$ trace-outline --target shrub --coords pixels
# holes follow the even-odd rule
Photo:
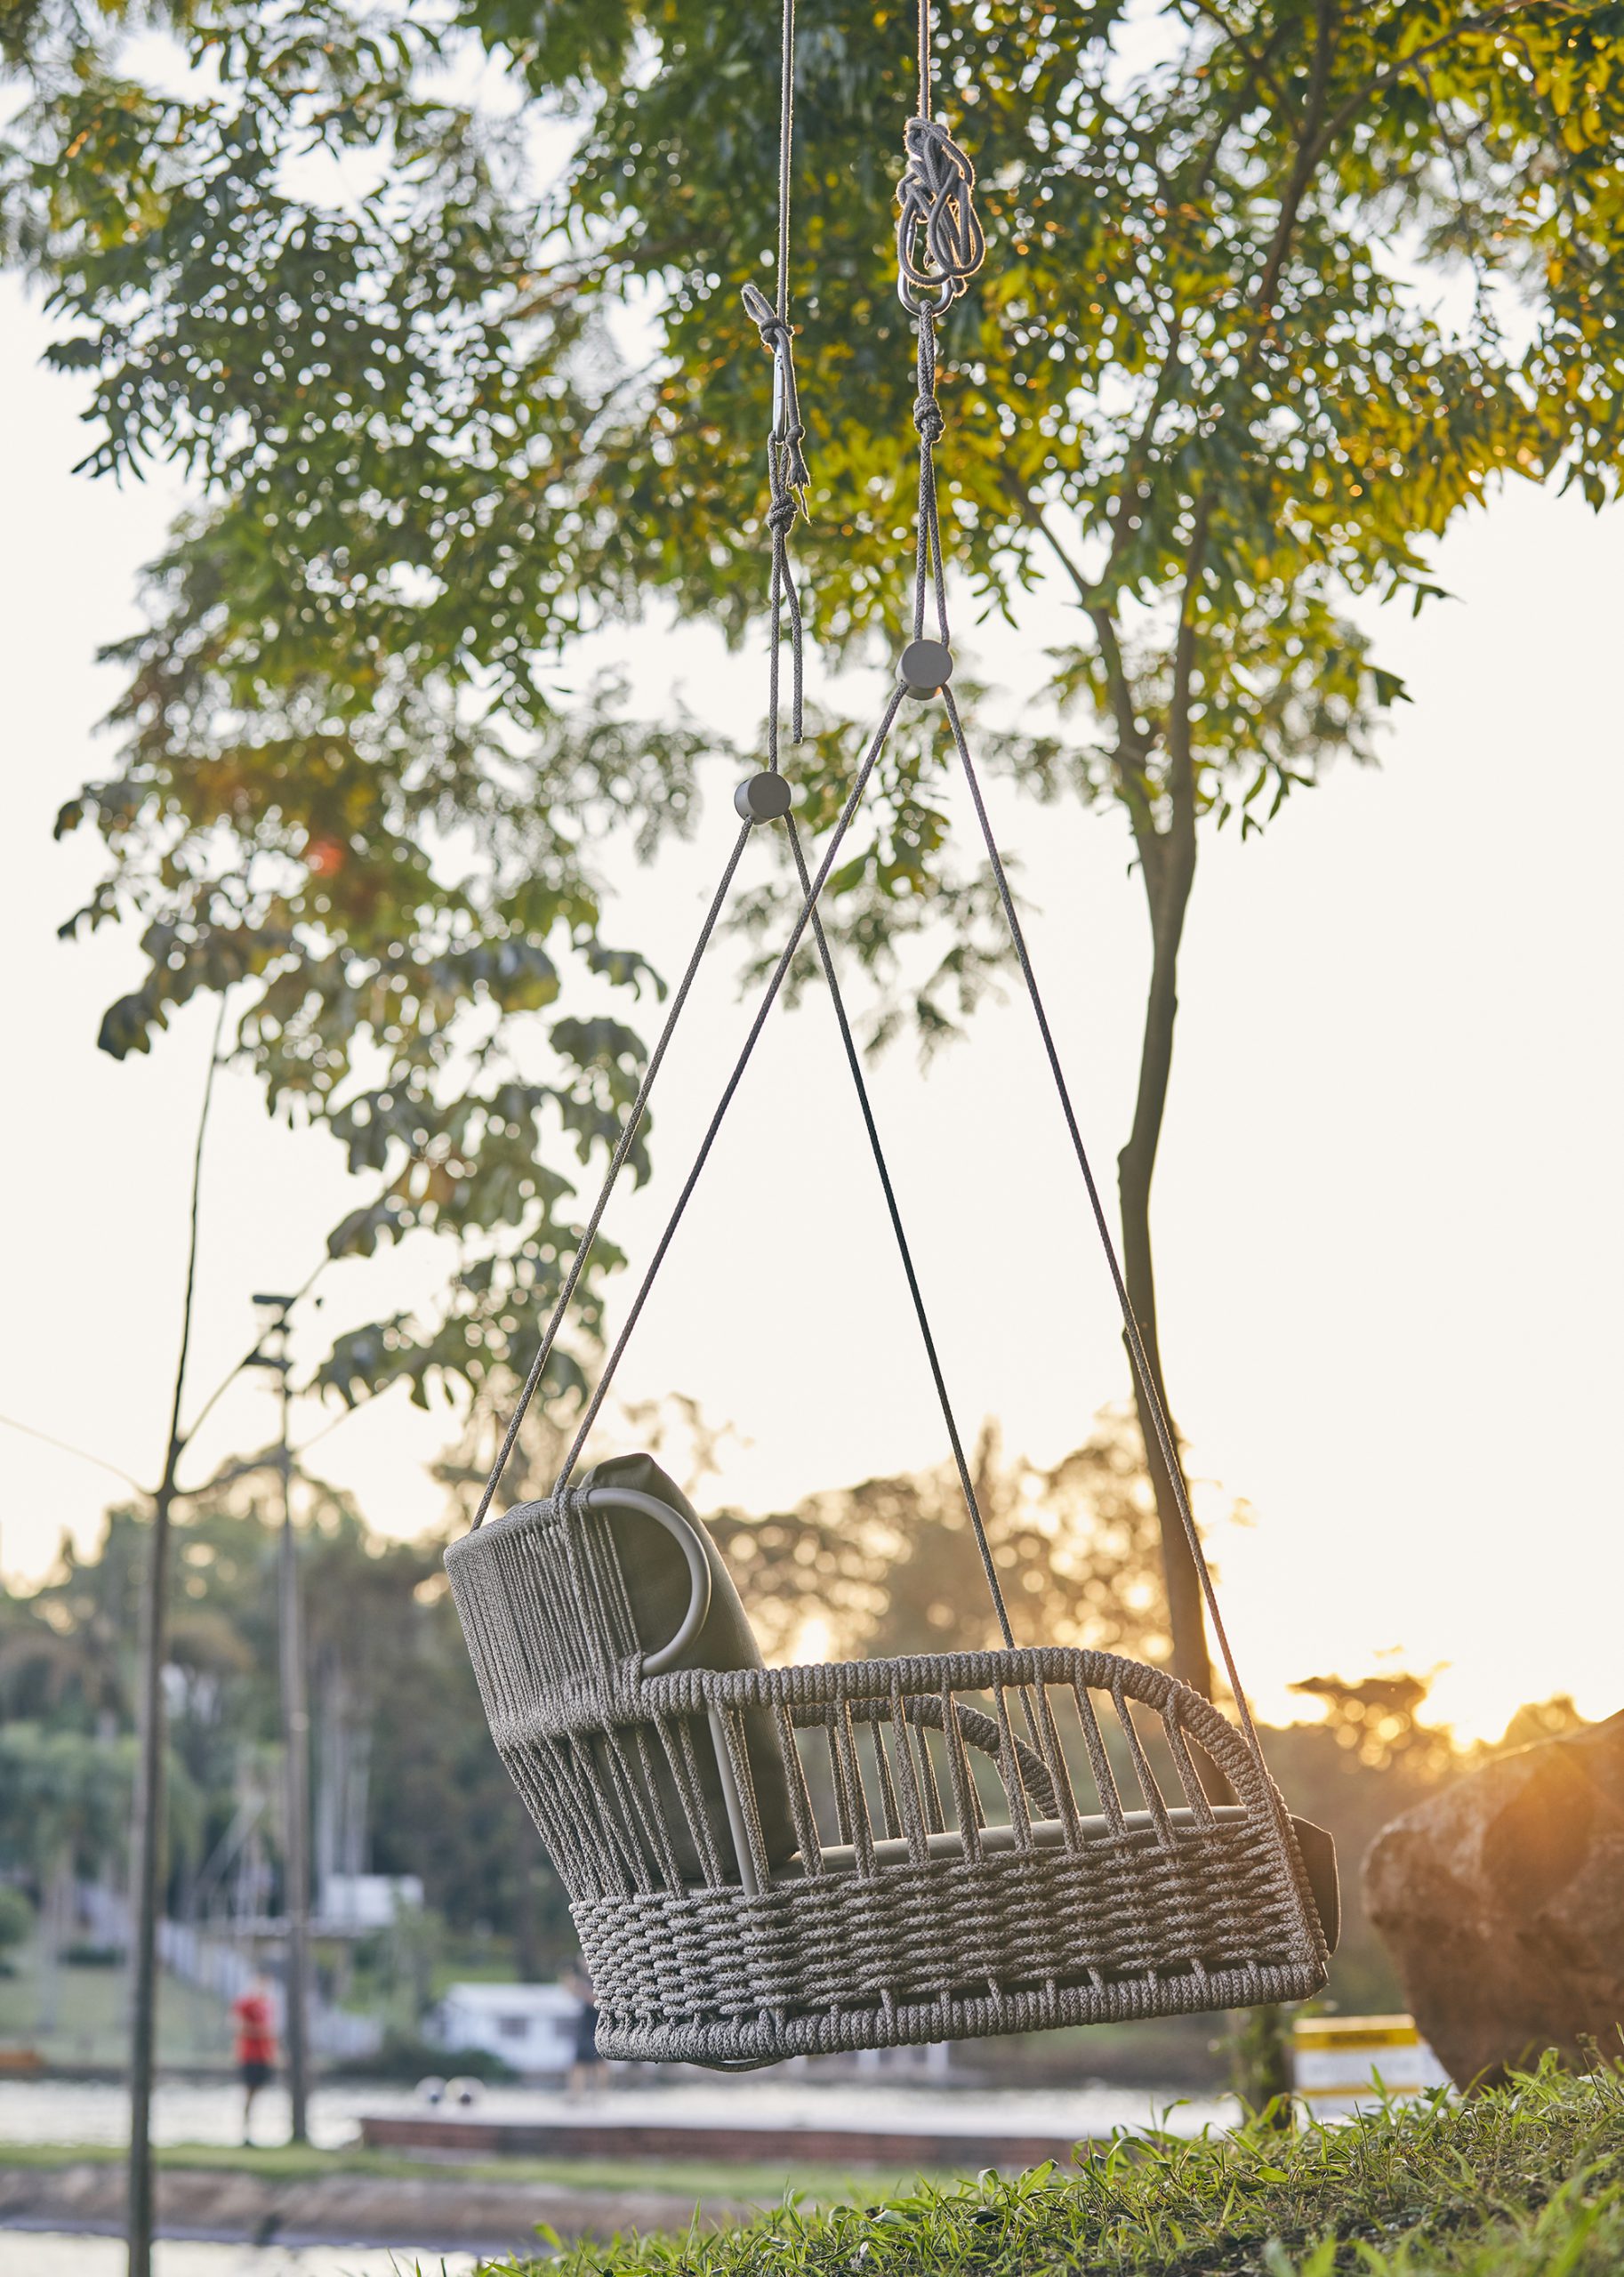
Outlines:
[[[489,2085],[514,2080],[518,2075],[499,2056],[479,2048],[445,2048],[403,2033],[388,2032],[380,2049],[371,2057],[349,2059],[342,2068],[350,2075],[413,2084],[426,2077],[473,2077]]]
[[[1157,2130],[1120,2135],[1065,2174],[1049,2166],[1009,2179],[988,2171],[972,2183],[919,2189],[882,2203],[813,2210],[792,2203],[736,2230],[554,2251],[552,2277],[1614,2277],[1624,2265],[1624,2070],[1573,2079],[1550,2064],[1499,2089],[1460,2100],[1449,2092],[1290,2135],[1266,2124],[1191,2141]],[[487,2277],[517,2277],[520,2264],[487,2264]]]
[[[13,1884],[0,1884],[0,1956],[25,1941],[32,1932],[35,1916],[34,1908],[26,1893]]]

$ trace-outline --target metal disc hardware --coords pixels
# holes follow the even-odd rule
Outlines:
[[[782,819],[790,810],[792,801],[790,784],[781,774],[764,770],[739,784],[734,794],[736,811],[748,824]]]
[[[908,694],[922,701],[940,692],[951,677],[954,664],[950,648],[942,641],[920,638],[909,643],[899,659],[898,678]]]

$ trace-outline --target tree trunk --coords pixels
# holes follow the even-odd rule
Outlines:
[[[140,1749],[132,1883],[133,1919],[130,2141],[127,2222],[129,2277],[150,2277],[153,2214],[150,2108],[154,2080],[157,2010],[157,1926],[163,1882],[161,1854],[165,1811],[165,1717],[163,1676],[166,1650],[170,1539],[177,1445],[173,1435],[165,1480],[155,1500],[152,1538],[144,1608],[140,1691]]]
[[[1153,934],[1153,957],[1133,1125],[1118,1160],[1125,1283],[1162,1404],[1177,1444],[1160,1352],[1150,1222],[1151,1188],[1169,1088],[1177,1010],[1177,961],[1196,865],[1193,819],[1188,833],[1140,836],[1140,849]],[[1211,1674],[1200,1582],[1144,1388],[1135,1379],[1136,1406],[1158,1512],[1172,1645],[1173,1672],[1205,1696],[1211,1695]]]
[[[155,2072],[157,1980],[157,1929],[163,1884],[161,1856],[165,1824],[165,1710],[163,1678],[166,1661],[172,1511],[177,1497],[177,1469],[187,1442],[181,1422],[195,1310],[202,1171],[215,1076],[219,1069],[229,992],[221,994],[201,1100],[192,1161],[187,1262],[181,1328],[162,1478],[153,1500],[153,1528],[143,1614],[138,1696],[139,1743],[132,1883],[133,1948],[131,1956],[131,2127],[127,2173],[126,2227],[129,2277],[151,2277],[153,2203],[150,2109]]]
[[[516,1977],[527,1984],[540,1980],[535,1899],[535,1839],[527,1814],[513,1811],[514,1848],[514,1895],[512,1913]]]
[[[1124,1280],[1178,1461],[1178,1444],[1161,1359],[1150,1223],[1150,1195],[1170,1082],[1177,1015],[1177,962],[1196,867],[1196,791],[1190,736],[1189,700],[1195,661],[1195,636],[1189,607],[1205,551],[1205,518],[1199,515],[1175,660],[1175,698],[1170,720],[1169,821],[1160,829],[1141,799],[1130,802],[1152,929],[1153,955],[1133,1125],[1118,1159]],[[1175,1675],[1210,1699],[1213,1680],[1201,1581],[1146,1391],[1135,1373],[1136,1407],[1158,1510]],[[1276,2126],[1291,2124],[1290,2049],[1279,2007],[1266,2006],[1240,2012],[1232,2033],[1232,2068],[1242,2101]],[[1199,1774],[1212,1800],[1231,1799],[1226,1780],[1198,1753]]]

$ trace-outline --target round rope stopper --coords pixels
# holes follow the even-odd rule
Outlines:
[[[953,666],[952,652],[945,643],[930,640],[916,640],[904,648],[899,661],[898,677],[910,696],[922,700],[937,694],[951,678]]]
[[[736,812],[745,822],[757,823],[778,820],[789,813],[792,802],[790,785],[783,775],[769,771],[762,771],[741,783],[736,789],[734,801]]]

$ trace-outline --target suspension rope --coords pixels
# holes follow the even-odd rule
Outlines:
[[[627,1117],[591,1215],[583,1233],[484,1490],[471,1525],[477,1530],[483,1523],[517,1439],[522,1422],[541,1380],[597,1235],[612,1193],[643,1121],[652,1090],[729,890],[752,825],[745,821],[739,832],[708,910],[686,970],[673,998],[637,1095]]]
[[[784,620],[788,616],[792,662],[790,739],[799,743],[804,731],[804,641],[802,615],[789,552],[789,535],[798,519],[807,511],[806,493],[810,479],[801,447],[804,436],[792,353],[793,327],[753,284],[745,283],[741,296],[746,312],[758,327],[762,343],[774,357],[774,410],[768,450],[771,560],[769,601],[769,648],[767,760],[769,772],[780,772],[781,667]]]
[[[937,482],[934,453],[945,430],[945,420],[937,396],[937,365],[934,322],[928,311],[921,311],[918,318],[917,392],[912,416],[920,442],[915,580],[912,631],[916,641],[923,632],[928,596],[933,598],[938,638],[945,646],[949,640],[948,614],[940,534]]]
[[[916,320],[918,341],[913,421],[920,446],[912,633],[919,642],[930,604],[944,651],[950,635],[935,455],[946,424],[937,397],[937,322],[985,259],[985,241],[973,208],[974,167],[931,116],[931,0],[919,0],[920,115],[905,129],[906,166],[899,189],[898,291]],[[800,906],[693,1163],[567,1452],[553,1491],[566,1492],[808,925],[827,984],[991,1596],[1006,1646],[1014,1645],[1006,1605],[817,904],[908,690],[896,686],[868,745],[814,877],[782,789],[772,812],[784,817],[801,894]],[[808,477],[793,359],[788,281],[794,67],[793,0],[784,0],[776,302],[747,283],[743,302],[775,362],[774,419],[768,455],[772,551],[769,603],[772,625],[768,751],[770,775],[779,774],[779,669],[784,614],[789,619],[793,674],[792,736],[801,736],[803,624],[788,552],[788,534],[804,508]],[[1122,1316],[1132,1368],[1161,1453],[1248,1744],[1261,1766],[1262,1749],[1222,1617],[1171,1430],[1078,1122],[1002,859],[950,684],[938,688]],[[645,1112],[649,1093],[753,825],[747,818],[731,855],[539,1349],[473,1523],[482,1522]]]
[[[1244,1688],[1241,1681],[1194,1515],[1167,1412],[1131,1300],[1092,1167],[1086,1149],[1000,851],[951,688],[943,690],[947,720],[985,846],[1013,945],[1121,1308],[1133,1372],[1144,1397],[1245,1734],[1260,1764],[1262,1752]]]
[[[789,320],[789,274],[794,81],[794,0],[784,0],[782,11],[776,291],[776,305],[750,283],[744,287],[743,302],[775,364],[774,414],[768,453],[772,551],[770,610],[772,626],[768,744],[769,770],[779,772],[780,659],[784,614],[789,619],[792,662],[791,735],[797,741],[803,733],[803,629],[799,598],[789,561],[788,533],[804,505],[810,478],[802,450],[804,437],[792,354],[793,328]],[[644,1120],[652,1088],[721,912],[753,822],[744,821],[610,1163],[601,1190],[567,1274],[472,1521],[475,1529],[483,1524],[577,1288],[615,1184]],[[589,1412],[588,1426],[601,1404],[604,1385]],[[565,1478],[582,1444],[578,1437]]]
[[[987,245],[974,205],[976,176],[972,163],[945,126],[932,117],[932,12],[930,0],[918,0],[918,114],[904,125],[904,169],[897,189],[899,209],[896,234],[899,296],[905,309],[920,318],[929,310],[940,315],[963,292],[985,260]]]
[[[787,324],[789,315],[789,276],[791,245],[792,176],[796,50],[795,24],[795,0],[783,0],[781,20],[781,72],[778,169],[776,313]]]
[[[727,1088],[557,1484],[566,1487],[752,1052],[783,977],[809,921],[827,985],[996,1618],[1006,1647],[1013,1648],[1014,1637],[960,1428],[954,1412],[817,903],[835,849],[830,849],[815,888],[792,812],[784,817],[802,897],[801,917]],[[793,0],[784,0],[776,305],[751,283],[743,287],[743,304],[775,360],[774,419],[768,455],[771,541],[768,770],[779,772],[779,665],[784,608],[788,609],[794,675],[791,734],[798,741],[802,731],[803,633],[800,610],[788,552],[788,536],[804,506],[808,475],[800,447],[804,437],[792,355],[789,272],[793,86]],[[942,430],[941,414],[934,400],[934,337],[921,326],[919,403],[922,450],[916,569],[916,633],[922,626],[926,596],[933,580],[938,623],[946,639],[946,599],[934,511],[935,496],[930,447]],[[877,762],[898,707],[898,695],[873,742],[867,766]],[[842,823],[841,833],[862,789],[859,783]]]
[[[993,829],[951,684],[940,689],[953,744],[968,785],[1008,927],[1120,1306],[1133,1372],[1146,1405],[1247,1740],[1261,1765],[1262,1752],[1245,1691],[1242,1685],[1193,1512],[1169,1419],[1130,1294],[1033,970],[1004,863]],[[920,393],[914,419],[921,439],[920,512],[914,618],[915,638],[922,629],[929,575],[933,572],[937,622],[945,643],[947,634],[939,513],[932,455],[945,424],[936,398],[935,313],[927,306],[918,310]]]
[[[985,243],[971,199],[976,178],[969,161],[930,116],[931,0],[918,0],[920,114],[904,130],[908,163],[899,186],[898,294],[916,319],[918,382],[912,421],[920,439],[919,511],[913,619],[914,640],[922,636],[928,597],[933,597],[939,639],[947,645],[948,627],[935,451],[946,425],[937,394],[937,322],[985,259]],[[1263,1753],[1222,1617],[1163,1401],[1136,1315],[1075,1113],[951,684],[939,688],[950,731],[962,768],[1009,929],[1121,1308],[1132,1369],[1148,1414],[1247,1741],[1260,1766]]]
[[[789,538],[797,519],[806,514],[810,476],[804,455],[805,434],[793,360],[794,327],[791,320],[790,267],[795,58],[795,0],[782,0],[776,298],[771,302],[752,282],[744,284],[741,295],[745,312],[757,326],[762,344],[774,358],[773,418],[768,449],[771,547],[768,768],[779,772],[781,653],[786,612],[792,648],[791,741],[799,742],[803,735],[804,644],[801,608],[790,560]]]
[[[652,1287],[715,1142],[768,1016],[779,993],[889,733],[905,691],[899,685],[893,692],[871,741],[793,927],[767,986],[762,1000],[697,1151],[696,1157],[668,1219],[621,1332],[605,1366],[557,1480],[555,1496],[565,1490],[608,1391]]]
[[[811,916],[813,932],[890,1221],[990,1595],[1006,1647],[1014,1648],[1014,1637],[1001,1583],[998,1578],[973,1478],[939,1357],[846,1009],[820,914],[814,905]],[[803,893],[810,895],[810,884],[801,841],[792,813],[785,820]]]

